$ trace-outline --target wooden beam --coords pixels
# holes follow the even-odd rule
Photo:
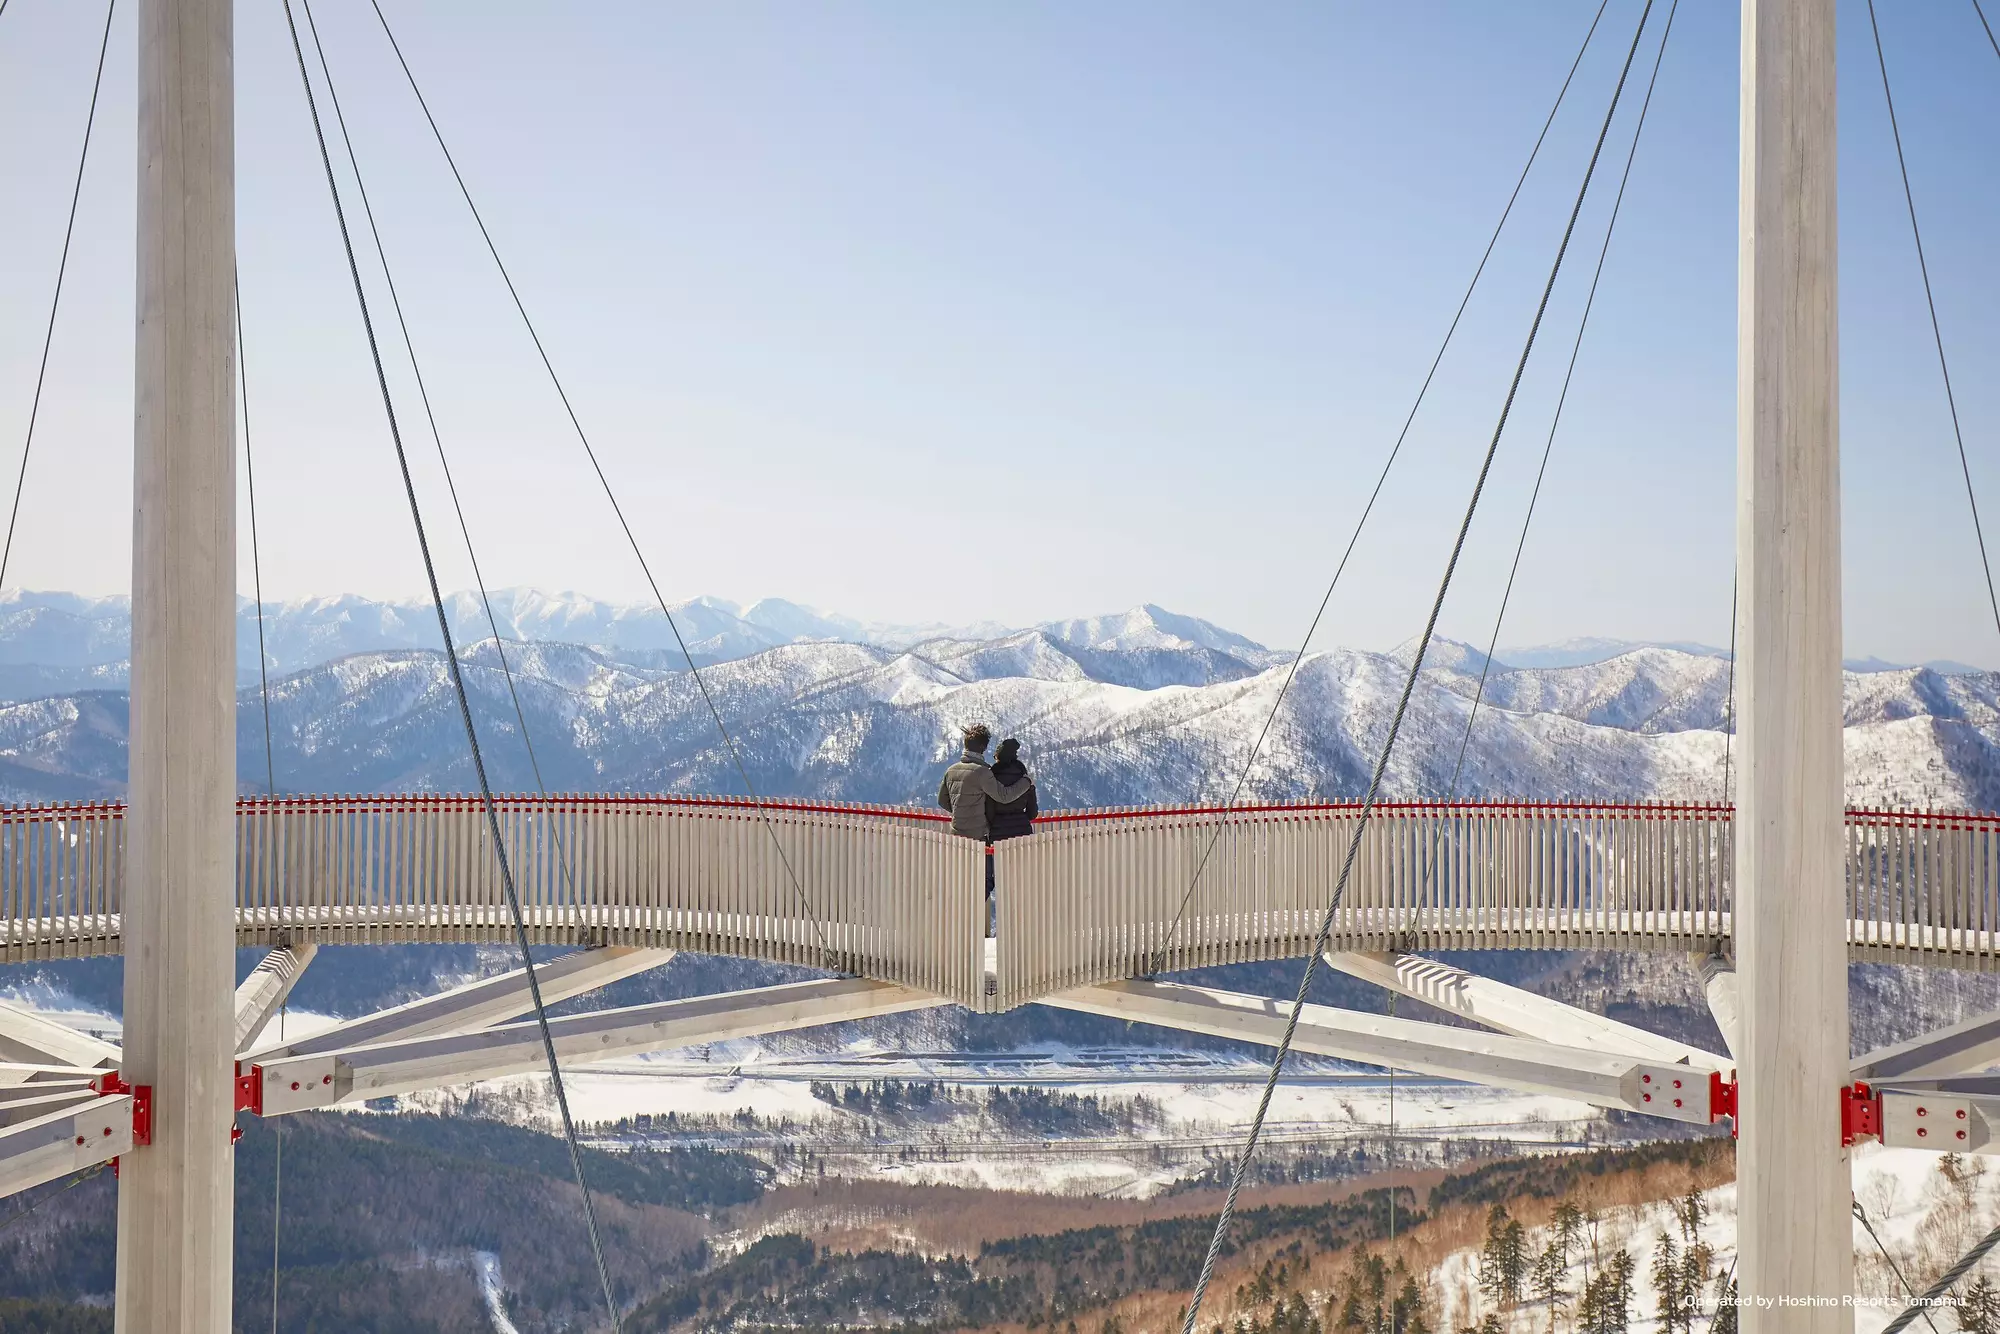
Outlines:
[[[286,1055],[307,1054],[445,1034],[471,1032],[524,1014],[533,1008],[525,971],[517,969],[343,1023],[310,1037],[266,1045],[241,1059],[251,1062],[268,1062]],[[611,947],[579,950],[535,966],[545,1004],[555,1004],[667,963],[675,950]]]
[[[238,987],[235,994],[235,1048],[239,1053],[257,1036],[280,1007],[317,952],[318,946],[309,942],[294,946],[286,946],[271,950]]]
[[[28,1010],[0,1002],[0,1061],[38,1065],[59,1065],[92,1068],[113,1068],[121,1062],[120,1048]]]
[[[1853,1078],[1871,1083],[1930,1076],[1970,1075],[2000,1061],[2000,1012],[1980,1015],[1901,1043],[1880,1048],[1854,1059],[1850,1068]]]
[[[1650,1062],[1633,1056],[1564,1046],[1511,1036],[1308,1004],[1303,1010],[1294,1043],[1294,1050],[1487,1085],[1496,1085],[1704,1125],[1710,1123],[1710,1072],[1683,1065]],[[1041,1004],[1271,1046],[1280,1044],[1291,1002],[1180,984],[1130,981],[1075,989],[1046,998]]]
[[[1686,1063],[1704,1070],[1727,1070],[1731,1063],[1727,1058],[1447,964],[1409,953],[1329,951],[1324,957],[1329,967],[1503,1033],[1579,1048],[1629,1054],[1664,1064]]]
[[[561,1061],[589,1060],[675,1048],[938,1006],[949,1002],[928,993],[864,979],[830,979],[756,989],[552,1019],[548,1025]],[[262,1100],[261,1114],[269,1116],[544,1070],[546,1057],[539,1030],[534,1023],[518,1023],[477,1031],[316,1053],[283,1056],[253,1066]]]
[[[0,1130],[0,1196],[11,1195],[129,1153],[133,1147],[133,1096],[126,1094],[91,1098],[87,1104],[50,1111]]]

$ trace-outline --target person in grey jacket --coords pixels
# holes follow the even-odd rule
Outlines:
[[[960,760],[945,771],[938,793],[938,805],[952,813],[952,833],[985,842],[985,888],[987,933],[994,931],[994,901],[995,882],[988,811],[988,800],[1004,804],[1018,800],[1033,789],[1032,779],[1025,776],[1010,785],[996,778],[984,757],[991,731],[983,724],[975,724],[962,730],[964,749]]]
[[[938,793],[938,806],[952,813],[952,832],[959,836],[987,841],[991,838],[986,805],[988,799],[1003,804],[1017,800],[1033,788],[1032,780],[1025,776],[1013,784],[1004,784],[994,776],[985,758],[985,752],[990,740],[990,730],[983,724],[976,724],[963,730],[963,755],[944,772]]]

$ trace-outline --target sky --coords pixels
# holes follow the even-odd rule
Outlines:
[[[1175,3],[571,5],[382,0],[665,596],[782,597],[874,621],[1024,623],[1154,602],[1286,647],[1304,634],[1596,5]],[[1737,8],[1690,0],[1679,7],[1499,642],[1590,636],[1727,643],[1733,561]],[[420,593],[422,570],[279,3],[238,6],[238,256],[265,596]],[[645,601],[650,593],[368,6],[323,2],[316,14],[487,581]],[[1840,4],[1844,597],[1848,654],[2000,664],[1863,6]],[[1388,648],[1421,630],[1644,1],[1613,0],[1330,605],[1317,643]],[[6,584],[105,593],[129,588],[135,78],[131,3],[114,13],[105,85]],[[1883,6],[1883,33],[1975,485],[2000,540],[2000,256],[2000,65],[1968,2]],[[0,473],[19,463],[105,9],[89,0],[12,0],[0,26]],[[1493,624],[1669,0],[1659,0],[1514,405],[1441,627],[1483,644]],[[472,583],[428,431],[365,235],[357,238],[445,587]],[[244,509],[240,588],[251,590],[246,491]]]

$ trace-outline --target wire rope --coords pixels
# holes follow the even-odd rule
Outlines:
[[[273,799],[277,795],[272,744],[268,665],[261,585],[261,565],[247,372],[247,359],[241,307],[240,274],[232,273],[238,379],[250,525],[253,578],[259,658],[259,675],[267,775],[267,792]],[[273,1121],[274,1159],[271,1329],[278,1331],[281,1222],[282,1218],[282,1123]],[[280,1030],[282,1042],[285,1002],[280,1000]]]
[[[2000,594],[1994,593],[1994,565],[1986,552],[1986,528],[1980,524],[1980,500],[1972,492],[1972,464],[1966,460],[1966,433],[1958,421],[1958,396],[1952,392],[1952,366],[1944,354],[1944,332],[1938,323],[1938,301],[1930,292],[1930,262],[1924,258],[1924,231],[1916,222],[1916,194],[1910,190],[1910,166],[1902,154],[1902,128],[1896,124],[1896,96],[1888,87],[1888,56],[1882,53],[1882,24],[1875,19],[1874,0],[1868,0],[1868,28],[1876,47],[1876,68],[1882,72],[1882,104],[1888,107],[1888,132],[1896,144],[1896,169],[1902,178],[1902,200],[1910,212],[1910,240],[1916,243],[1916,270],[1924,282],[1924,310],[1930,314],[1930,338],[1938,350],[1938,374],[1944,377],[1944,401],[1952,413],[1952,438],[1958,442],[1958,468],[1966,480],[1966,504],[1972,507],[1972,534],[1980,546],[1980,572],[1986,573],[1986,602],[1994,615],[1994,630],[2000,633]],[[1978,0],[1972,0],[1972,6],[1980,15],[1980,24],[1986,24],[1986,10],[1978,9]],[[1986,38],[1992,41],[1992,28],[1986,28]],[[1995,45],[1996,54],[2000,54],[2000,44]]]
[[[2000,594],[1996,594],[1992,568],[1979,514],[1948,362],[1935,302],[1887,67],[1874,0],[1867,0],[1872,35],[1883,90],[1926,303],[1972,519],[1996,631],[2000,633]]]
[[[1610,1],[1602,0],[1498,219],[1375,483],[1295,656],[1288,665],[1279,690],[1233,788],[1227,806],[1236,806],[1307,652],[1389,476],[1500,238]],[[1157,973],[1173,943],[1225,824],[1219,820],[1211,835],[1161,945],[1153,953],[1145,973]]]
[[[0,549],[0,589],[4,587],[44,386],[67,268],[101,87],[116,1],[108,1],[88,113],[72,191],[61,254],[32,399],[23,449],[12,500],[4,544]],[[5,2],[0,0],[0,12],[4,12]]]
[[[821,917],[804,888],[709,687],[666,600],[576,410],[490,232],[408,62],[380,6],[372,0],[371,5],[519,315],[624,536],[672,634],[713,723],[783,867],[794,894],[813,926],[821,950],[823,967],[835,972],[836,958]]]
[[[525,974],[574,1173],[582,1200],[587,1230],[608,1314],[614,1333],[622,1324],[604,1258],[595,1207],[582,1162],[578,1140],[536,971],[522,909],[458,659],[376,333],[296,23],[291,0],[283,0],[287,21],[376,377],[444,647],[444,657],[468,743],[495,856]]]
[[[1230,1184],[1188,1306],[1182,1334],[1194,1334],[1200,1309],[1230,1225],[1250,1161],[1254,1155],[1276,1086],[1291,1050],[1317,964],[1331,936],[1336,917],[1378,797],[1430,643],[1559,274],[1650,16],[1653,0],[1646,0],[1536,309],[1421,637],[1420,636],[1337,879],[1308,955],[1277,1051],[1273,1057],[1243,1150],[1233,1166]]]
[[[1897,1279],[1907,1296],[1913,1300],[1918,1296],[1897,1261],[1882,1240],[1860,1201],[1854,1198],[1851,1202],[1853,1216],[1860,1222]],[[1918,1308],[1923,1311],[1924,1319],[1935,1334],[1939,1334],[1937,1327],[1927,1308]]]
[[[561,875],[573,901],[577,900],[574,870],[550,798],[489,593],[433,407],[371,201],[345,119],[342,105],[308,0],[303,6],[315,51],[362,208],[433,442],[495,647],[496,653],[552,842]]]
[[[1883,1330],[1881,1334],[1898,1334],[1921,1313],[1927,1315],[1930,1308],[1938,1299],[1948,1292],[2000,1242],[2000,1227],[1996,1227],[1977,1242],[1949,1269],[1942,1275],[1919,1297],[1895,1316]]]
[[[1525,549],[1559,428],[1634,164],[1676,14],[1679,0],[1673,0],[1662,29],[1662,34],[1606,228],[1525,513],[1515,547],[1503,593],[1480,669],[1476,689],[1461,736],[1444,804],[1448,805],[1457,799],[1469,747]],[[1446,817],[1440,816],[1431,838],[1428,858],[1421,875],[1418,898],[1421,903],[1425,890],[1434,886],[1440,867],[1439,855]]]
[[[1732,805],[1731,768],[1735,722],[1734,687],[1737,648],[1738,574],[1732,570],[1732,595],[1730,621],[1730,635],[1724,709],[1723,727],[1725,740],[1722,793],[1722,804],[1727,807]]]
[[[1930,262],[1924,258],[1924,231],[1916,222],[1916,194],[1910,190],[1910,166],[1902,154],[1902,128],[1896,124],[1896,96],[1888,87],[1888,56],[1882,55],[1882,24],[1877,23],[1873,0],[1868,0],[1868,28],[1876,47],[1876,68],[1882,72],[1882,104],[1888,107],[1888,132],[1896,144],[1896,170],[1902,174],[1902,200],[1910,212],[1910,240],[1916,243],[1916,271],[1924,280],[1924,307],[1930,316],[1930,338],[1938,350],[1938,374],[1944,377],[1944,401],[1952,413],[1952,438],[1958,442],[1958,468],[1966,480],[1966,504],[1972,507],[1972,534],[1980,546],[1980,570],[1986,574],[1986,602],[1994,615],[1994,630],[2000,630],[2000,594],[1994,593],[1994,565],[1986,553],[1986,528],[1980,524],[1980,500],[1972,492],[1972,464],[1966,460],[1966,433],[1958,421],[1958,396],[1952,392],[1952,366],[1944,354],[1944,332],[1938,323],[1938,301],[1930,292]],[[1986,23],[1986,12],[1980,9],[1980,24]],[[1992,39],[1992,27],[1985,32]],[[1971,5],[1978,10],[1978,0]]]
[[[1457,753],[1447,802],[1456,798],[1471,737],[1509,605],[1556,438],[1626,192],[1679,2],[1672,0],[1651,73],[1587,295],[1510,567],[1502,598],[1482,664],[1477,688]]]

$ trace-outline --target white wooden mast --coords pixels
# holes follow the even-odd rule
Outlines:
[[[1749,1334],[1825,1334],[1852,1328],[1852,1254],[1848,1155],[1842,1147],[1838,1089],[1848,1078],[1839,516],[1835,53],[1835,0],[1743,0],[1742,19],[1738,434],[1739,677],[1742,693],[1734,919],[1740,994],[1739,1287],[1751,1304],[1740,1313]]]
[[[138,7],[138,166],[136,388],[128,878],[122,907],[125,945],[124,1078],[153,1088],[152,1143],[123,1157],[119,1187],[116,1329],[208,1334],[231,1328],[235,731],[235,434],[232,0],[140,0]]]

